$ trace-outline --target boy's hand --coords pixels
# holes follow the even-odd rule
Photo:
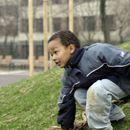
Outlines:
[[[49,130],[75,130],[70,128],[68,129],[63,129],[59,126],[51,126],[51,129]]]
[[[82,121],[84,122],[79,122],[74,124],[74,128],[66,128],[62,129],[60,126],[51,126],[50,130],[86,130],[88,126],[86,121]]]
[[[51,126],[50,130],[61,130],[63,129],[59,126]]]

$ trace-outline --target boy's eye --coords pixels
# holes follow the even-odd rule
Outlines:
[[[58,52],[59,51],[54,51],[54,54],[57,54]]]
[[[50,54],[53,58],[53,54],[51,53]]]
[[[53,57],[53,55],[58,53],[58,51],[54,51],[54,52],[49,54]]]

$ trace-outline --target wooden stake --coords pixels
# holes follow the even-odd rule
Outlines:
[[[33,50],[34,52],[33,41],[33,0],[28,0],[28,18],[29,32],[29,75],[32,76],[34,72],[34,55]]]
[[[43,0],[43,23],[44,37],[44,46],[43,44],[44,50],[44,71],[47,71],[48,69],[48,50],[47,46],[48,42],[48,0]]]
[[[73,0],[69,0],[69,30],[73,32],[73,26],[74,22],[73,19],[74,15],[73,10]]]

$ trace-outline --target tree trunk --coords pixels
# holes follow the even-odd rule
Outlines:
[[[124,27],[120,27],[119,29],[119,33],[120,43],[123,43],[124,41],[122,34],[122,30],[124,30],[122,28]]]
[[[100,12],[101,24],[101,28],[104,36],[104,40],[105,42],[109,42],[110,40],[110,33],[107,26],[106,13],[106,0],[100,0]]]
[[[8,52],[7,47],[7,43],[8,35],[5,34],[5,36],[3,44],[3,56],[7,55]]]

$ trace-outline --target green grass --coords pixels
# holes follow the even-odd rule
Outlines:
[[[128,51],[130,52],[130,41],[123,43],[119,45],[118,46],[118,47]]]
[[[0,88],[0,130],[45,130],[43,129],[52,125],[56,124],[57,104],[57,99],[59,92],[60,83],[60,79],[62,71],[58,69],[54,69],[42,74],[33,77],[26,80],[21,81],[15,84]]]
[[[40,74],[14,84],[10,85],[9,86],[0,88],[0,130],[44,130],[44,129],[53,125],[57,125],[56,121],[57,109],[57,100],[59,93],[60,85],[60,81],[63,70],[62,70],[55,68],[53,69],[48,71],[48,72]],[[123,123],[118,124],[114,124],[114,130],[130,130],[130,103],[128,103],[121,106],[123,110],[124,110],[127,117],[125,122]],[[126,49],[130,52],[130,42],[124,44],[118,45],[122,48]],[[81,119],[80,114],[80,110],[78,109],[77,115],[76,117],[77,119]]]

